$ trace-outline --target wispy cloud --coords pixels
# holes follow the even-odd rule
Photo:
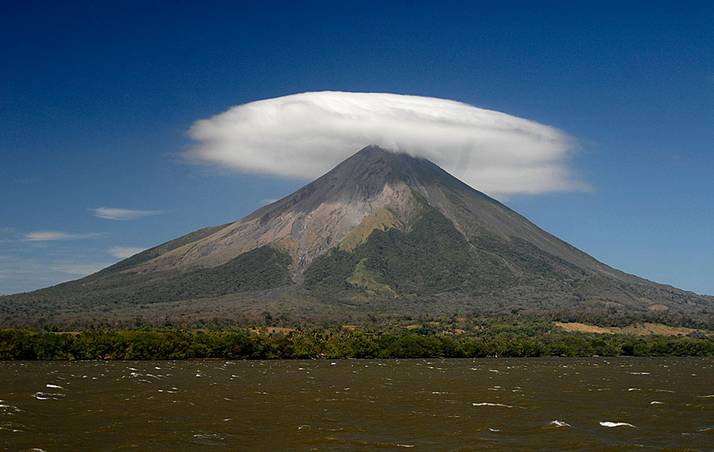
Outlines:
[[[80,276],[85,276],[96,272],[111,265],[111,263],[59,263],[52,266],[53,270],[63,273]]]
[[[279,198],[264,198],[266,199],[262,199],[261,202],[262,205],[266,205],[271,204],[279,200],[277,199]]]
[[[133,247],[111,247],[108,251],[111,256],[118,258],[127,258],[139,253],[145,250],[145,248]]]
[[[121,221],[134,220],[146,217],[164,214],[165,212],[161,210],[141,210],[120,208],[104,207],[97,207],[99,208],[90,209],[96,217],[109,220]]]
[[[65,260],[34,256],[25,256],[17,254],[0,256],[0,293],[7,294],[23,292],[46,287],[93,273],[112,264],[88,260],[84,261],[80,260],[66,261]]]
[[[24,239],[26,241],[34,242],[49,241],[76,240],[97,238],[102,236],[102,234],[96,233],[71,233],[59,231],[36,231],[25,234]]]
[[[13,293],[25,290],[30,290],[54,283],[58,280],[47,274],[47,267],[36,261],[29,259],[16,256],[4,256],[0,261],[0,292],[7,293]]]
[[[0,227],[0,244],[10,242],[12,242],[16,240],[18,236],[14,228],[8,227]]]
[[[472,186],[489,194],[498,196],[588,189],[588,185],[577,178],[569,166],[569,157],[575,146],[575,140],[559,129],[529,120],[451,100],[384,93],[309,92],[239,105],[211,118],[195,122],[188,133],[197,143],[183,155],[191,161],[241,171],[304,179],[315,178],[363,147],[371,144],[431,160]]]

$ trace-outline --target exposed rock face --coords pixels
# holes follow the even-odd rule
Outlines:
[[[419,300],[435,301],[443,312],[516,309],[544,312],[567,309],[622,309],[653,313],[672,312],[711,313],[713,299],[657,284],[613,269],[541,229],[504,205],[463,183],[429,161],[368,146],[350,157],[325,175],[292,194],[261,209],[236,222],[198,231],[146,251],[86,278],[39,291],[0,299],[0,308],[18,304],[71,305],[77,310],[105,304],[116,306],[188,301],[210,297],[255,303],[270,296],[289,301],[297,312],[306,300],[401,302],[407,303],[405,310],[417,310]]]
[[[429,161],[387,151],[371,145],[357,153],[320,178],[294,193],[257,211],[241,220],[228,225],[201,239],[184,245],[161,255],[130,271],[162,270],[176,268],[211,267],[223,264],[243,253],[267,244],[283,249],[292,256],[295,272],[303,271],[315,258],[345,241],[343,247],[355,247],[357,236],[365,241],[373,229],[397,228],[405,229],[424,207],[435,208],[452,221],[459,231],[467,237],[487,233],[503,239],[520,238],[555,256],[582,267],[620,277],[627,278],[540,229],[507,207],[464,184]]]
[[[370,218],[375,222],[374,227],[385,227],[384,220],[392,227],[398,224],[397,218],[408,218],[417,207],[412,191],[417,175],[413,170],[423,166],[434,166],[427,162],[396,154],[374,147],[368,147],[353,156],[325,175],[289,196],[262,208],[243,219],[229,225],[198,241],[187,244],[155,258],[134,270],[141,271],[174,268],[209,267],[219,265],[245,252],[266,244],[271,244],[288,252],[292,258],[294,270],[301,273],[317,256],[338,245],[349,235],[353,241],[356,228],[365,239],[369,234]]]

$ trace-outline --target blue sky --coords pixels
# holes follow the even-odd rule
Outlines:
[[[577,2],[530,2],[501,4],[469,2],[259,2],[180,2],[76,2],[60,5],[55,2],[4,2],[0,8],[0,56],[3,62],[0,74],[0,293],[22,292],[72,278],[117,260],[122,248],[146,248],[198,228],[238,219],[270,199],[282,197],[305,182],[187,164],[180,156],[191,144],[187,132],[193,123],[245,102],[309,91],[334,90],[401,93],[452,99],[555,126],[578,141],[568,164],[593,190],[507,197],[507,204],[549,231],[607,263],[628,272],[701,293],[714,294],[714,6],[709,2]],[[98,217],[93,209],[104,207],[143,211],[124,221]],[[49,231],[61,233],[49,236],[28,234]]]

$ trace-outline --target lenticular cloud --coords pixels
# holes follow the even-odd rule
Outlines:
[[[197,121],[190,129],[190,136],[196,143],[184,155],[192,161],[225,167],[241,171],[304,179],[316,178],[366,145],[374,144],[389,149],[429,159],[477,189],[496,196],[578,190],[587,186],[573,177],[566,161],[574,142],[562,131],[536,122],[454,101],[435,98],[381,93],[309,92],[239,105],[211,118]]]

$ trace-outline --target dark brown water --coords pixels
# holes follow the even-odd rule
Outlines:
[[[0,443],[2,450],[103,450],[126,449],[151,450],[220,449],[237,450],[410,448],[424,450],[445,450],[594,448],[599,449],[684,448],[714,450],[714,360],[675,358],[583,359],[388,360],[384,361],[264,361],[58,362],[0,362]]]

